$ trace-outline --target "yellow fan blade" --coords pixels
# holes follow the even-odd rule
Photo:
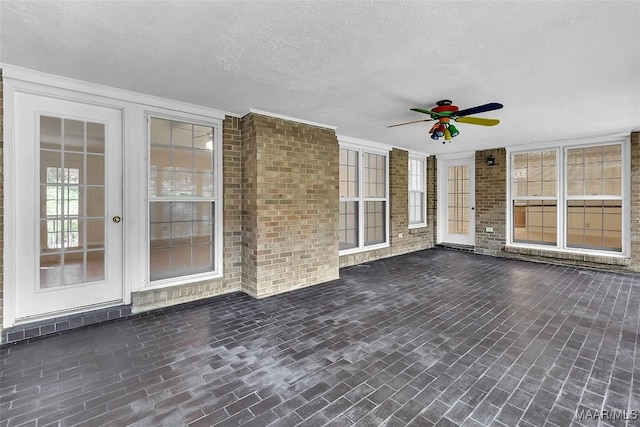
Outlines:
[[[468,117],[463,117],[455,118],[453,119],[457,122],[471,124],[486,126],[495,126],[501,122],[497,119],[490,119],[484,118],[472,117],[466,116]]]

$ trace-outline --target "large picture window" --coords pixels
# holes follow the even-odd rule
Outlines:
[[[216,214],[217,195],[215,142],[217,137],[215,127],[152,117],[149,123],[150,151],[149,200],[150,223],[149,228],[149,261],[150,280],[153,281],[216,271]]]
[[[426,226],[426,161],[425,157],[409,156],[409,199],[408,203],[409,215],[409,226],[412,227]]]
[[[582,249],[622,253],[623,249],[624,200],[623,143],[608,143],[599,145],[562,147],[545,150],[512,153],[510,170],[512,242],[517,243],[551,246],[559,249],[576,250]]]
[[[339,233],[339,247],[341,251],[362,248],[371,248],[387,244],[388,202],[387,191],[387,154],[372,152],[363,149],[342,147],[340,151],[340,190]]]

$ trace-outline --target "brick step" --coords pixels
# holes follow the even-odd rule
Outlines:
[[[441,244],[436,244],[435,247],[466,252],[471,252],[471,253],[475,252],[475,246],[473,245],[451,244],[453,243],[439,243]]]

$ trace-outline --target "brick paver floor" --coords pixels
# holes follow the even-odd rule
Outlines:
[[[640,276],[504,259],[442,249],[432,249],[342,269],[340,280],[261,300],[237,293],[6,346],[0,350],[0,426],[34,425],[245,426],[333,425],[500,426],[640,425],[640,421],[575,419],[603,415],[631,418],[640,410],[640,352],[639,348]]]

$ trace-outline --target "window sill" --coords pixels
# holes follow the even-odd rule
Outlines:
[[[415,229],[426,228],[427,226],[427,224],[425,223],[421,223],[417,224],[409,224],[408,229],[409,227],[409,230]]]
[[[201,273],[203,274],[198,274],[160,280],[147,283],[140,291],[159,289],[182,285],[192,283],[221,279],[224,277],[222,273]]]
[[[575,262],[580,262],[625,267],[630,266],[631,258],[621,254],[601,254],[578,252],[536,247],[510,246],[509,245],[504,247],[503,251],[510,254],[531,256],[565,260]]]
[[[339,251],[339,256],[342,256],[354,254],[371,251],[381,249],[388,248],[390,247],[389,243],[383,243],[385,244],[380,244],[362,247],[362,248],[358,247],[358,248],[347,249],[342,251]]]

